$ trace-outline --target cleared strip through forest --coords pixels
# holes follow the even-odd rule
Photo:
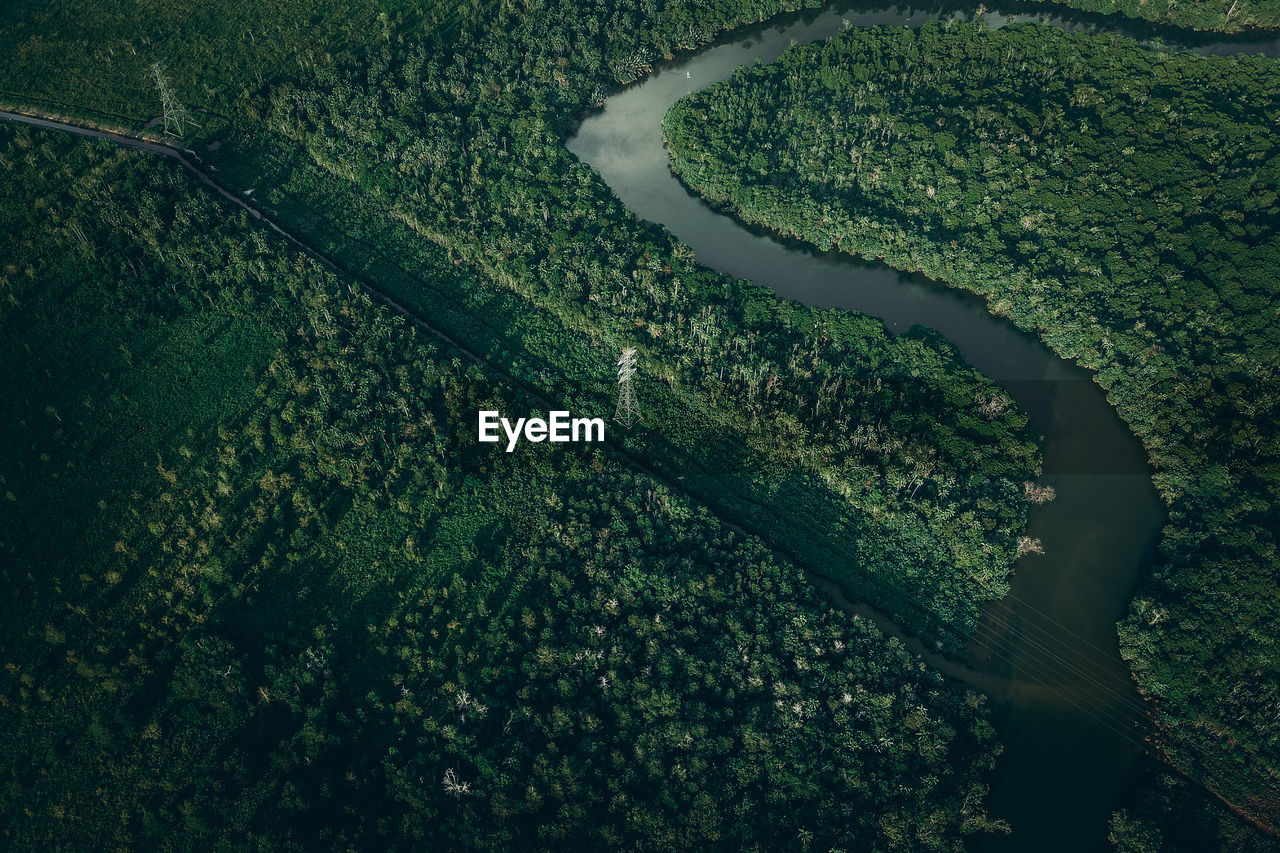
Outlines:
[[[357,281],[375,300],[404,317],[416,327],[432,335],[547,408],[556,408],[543,391],[522,377],[517,377],[425,320],[367,279],[353,275],[324,253],[312,247],[276,223],[241,195],[219,183],[185,154],[196,155],[160,141],[117,130],[74,123],[55,115],[38,116],[10,110],[0,112],[0,119],[68,133],[87,138],[106,140],[127,148],[149,152],[177,161],[203,184],[285,239],[290,245],[310,255],[341,276]],[[1015,680],[998,674],[983,671],[927,647],[925,643],[902,628],[892,616],[864,602],[850,600],[838,586],[806,569],[806,574],[842,608],[873,622],[881,631],[897,639],[934,668],[998,700],[1007,695]],[[1065,690],[1048,683],[1055,670],[1074,670],[1074,674],[1093,681],[1104,695],[1109,689],[1086,671],[1065,661],[1048,640],[1044,642],[1043,661],[1032,674],[1045,680],[1033,684],[1019,683],[1054,694],[1110,729],[1265,832],[1276,836],[1276,830],[1251,818],[1213,788],[1170,762],[1161,749],[1139,733],[1126,731],[1123,724],[1107,717],[1104,709],[1086,707]],[[660,471],[623,447],[608,442],[606,451],[705,508],[733,531],[768,542],[768,538],[734,522],[667,473]],[[789,561],[803,567],[802,560],[775,545],[771,549]],[[901,590],[893,589],[894,597],[909,602]],[[987,645],[986,649],[1001,658],[1000,649]],[[884,584],[883,579],[868,578],[874,584]]]

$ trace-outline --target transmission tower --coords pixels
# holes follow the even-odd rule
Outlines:
[[[636,401],[633,380],[636,370],[635,357],[637,348],[629,347],[624,349],[617,361],[618,369],[618,399],[614,419],[629,429],[641,416]]]
[[[184,136],[187,124],[196,125],[184,105],[180,102],[174,93],[164,68],[160,61],[150,65],[150,74],[161,100],[163,113],[164,129],[166,134],[180,137]]]

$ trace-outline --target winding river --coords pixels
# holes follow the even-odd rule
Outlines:
[[[659,126],[668,107],[681,97],[727,77],[738,65],[771,61],[790,45],[826,38],[845,26],[920,25],[930,20],[971,18],[971,10],[948,7],[911,8],[838,7],[744,30],[688,58],[677,59],[615,95],[568,140],[570,150],[597,169],[619,198],[640,217],[663,225],[692,248],[700,262],[735,277],[747,278],[805,304],[855,310],[881,318],[895,334],[921,324],[945,334],[968,362],[1005,386],[1045,437],[1043,482],[1054,485],[1058,499],[1031,512],[1028,532],[1042,540],[1046,554],[1019,560],[1008,597],[987,607],[964,661],[948,660],[897,629],[891,617],[848,600],[829,583],[822,583],[838,604],[871,618],[931,664],[991,696],[1001,737],[1007,748],[992,777],[991,811],[1015,827],[1009,836],[985,836],[974,845],[988,850],[1104,850],[1107,819],[1136,769],[1147,728],[1145,710],[1118,652],[1115,626],[1152,560],[1163,515],[1143,449],[1114,412],[1089,373],[1053,355],[1036,338],[989,314],[984,300],[914,275],[835,253],[822,254],[738,223],[710,209],[675,180],[668,168]],[[1201,53],[1280,53],[1280,38],[1201,36],[1122,20],[1038,12],[1010,14],[986,13],[989,25],[1033,21],[1073,30],[1121,32]],[[0,112],[0,118],[112,141],[178,160],[208,186],[303,249],[311,250],[174,148],[126,136],[18,114]]]
[[[596,168],[621,201],[642,219],[661,224],[693,249],[699,262],[735,277],[748,279],[807,305],[851,309],[881,318],[894,334],[919,324],[942,332],[969,363],[1005,386],[1045,438],[1043,479],[1057,490],[1057,500],[1032,511],[1028,532],[1042,541],[1046,553],[1019,559],[1007,599],[987,606],[964,662],[947,661],[912,643],[929,662],[991,696],[998,730],[1007,748],[991,779],[990,811],[1015,827],[1009,836],[984,836],[973,845],[984,850],[1106,850],[1106,823],[1138,768],[1148,727],[1145,709],[1118,651],[1116,625],[1152,561],[1164,516],[1143,449],[1119,418],[1090,373],[1054,355],[1037,338],[990,314],[983,299],[876,263],[781,240],[712,210],[671,175],[661,136],[661,120],[675,100],[730,76],[739,65],[774,61],[788,46],[827,38],[846,26],[919,25],[938,19],[971,19],[972,10],[854,6],[832,8],[736,33],[695,55],[675,60],[609,98],[602,110],[589,116],[567,143],[574,155]],[[1071,30],[1119,32],[1200,53],[1280,53],[1280,39],[1208,37],[1111,18],[1033,12],[985,14],[991,27],[1029,20]],[[837,603],[857,609],[827,584]]]

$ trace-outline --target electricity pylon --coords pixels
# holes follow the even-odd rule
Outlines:
[[[163,66],[159,61],[150,65],[150,74],[153,82],[159,93],[162,105],[164,125],[164,133],[179,137],[184,136],[187,123],[195,125],[184,105],[178,99],[174,93]]]
[[[635,357],[637,348],[629,347],[623,350],[617,362],[618,368],[618,399],[614,419],[629,429],[641,416],[636,401],[633,380],[636,370]]]

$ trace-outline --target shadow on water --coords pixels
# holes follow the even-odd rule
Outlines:
[[[895,335],[922,324],[946,336],[967,362],[1004,385],[1045,438],[1045,483],[1054,487],[1058,497],[1031,512],[1028,535],[1040,539],[1044,552],[1019,559],[1007,598],[987,605],[963,661],[947,660],[900,630],[889,617],[850,600],[832,582],[814,578],[839,604],[867,616],[938,668],[993,697],[994,717],[1007,748],[991,780],[990,810],[1014,825],[1012,836],[980,838],[973,846],[986,850],[1106,850],[1106,822],[1135,767],[1147,730],[1146,712],[1118,650],[1116,624],[1153,560],[1163,516],[1144,451],[1088,372],[1054,355],[1038,339],[990,313],[983,298],[880,264],[787,241],[721,214],[686,189],[670,172],[661,136],[662,117],[677,99],[723,79],[739,66],[772,61],[788,47],[830,37],[846,26],[910,25],[941,19],[971,20],[972,9],[940,4],[913,8],[849,5],[804,13],[732,33],[698,53],[662,64],[652,75],[614,95],[567,140],[569,150],[596,169],[618,197],[635,215],[665,227],[693,249],[699,262],[732,276],[770,287],[780,295],[811,306],[850,309],[881,318]],[[984,15],[988,25],[1034,21],[1067,30],[1114,33],[1144,39],[1161,49],[1213,54],[1280,53],[1280,37],[1199,35],[1124,19],[1008,4]]]

